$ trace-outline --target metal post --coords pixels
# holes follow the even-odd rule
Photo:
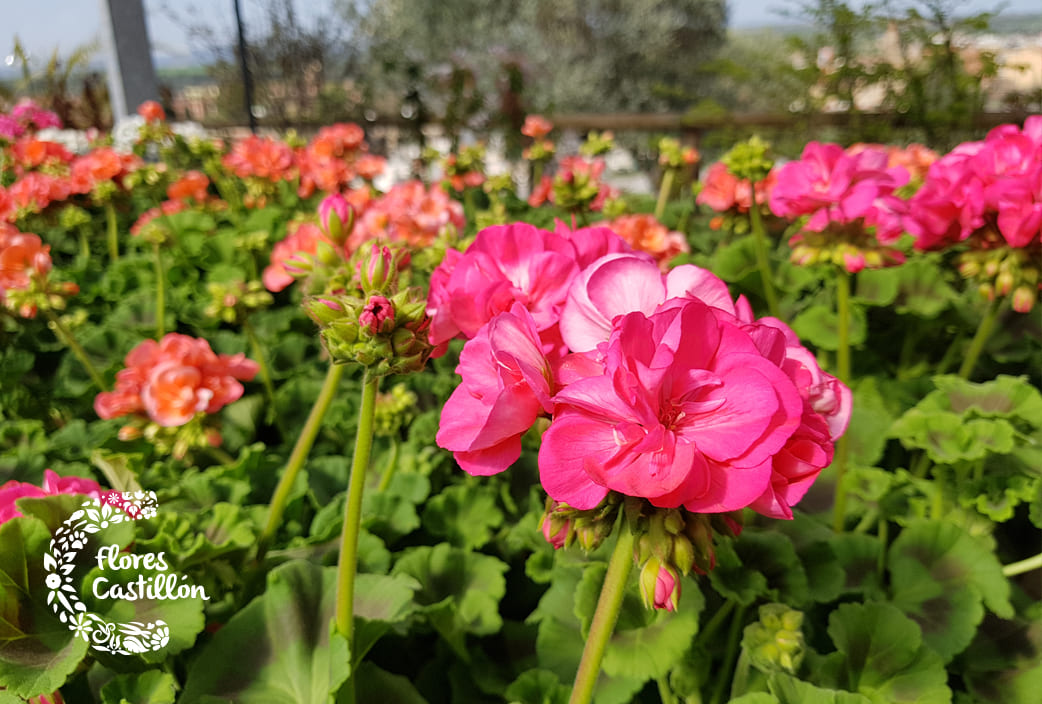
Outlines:
[[[247,59],[247,47],[239,0],[233,0],[238,35],[239,53],[240,64],[244,88],[244,95],[245,107],[251,132],[256,133],[257,129],[256,119],[253,112],[253,93],[252,78]]]
[[[100,0],[108,57],[108,80],[111,108],[114,122],[133,113],[141,103],[147,100],[159,100],[158,87],[150,47],[142,0]]]

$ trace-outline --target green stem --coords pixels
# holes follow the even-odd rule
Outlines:
[[[881,515],[879,519],[879,524],[877,534],[880,544],[880,548],[877,563],[877,568],[880,575],[884,574],[885,567],[887,559],[888,545],[889,524],[887,519]]]
[[[726,688],[732,669],[732,663],[735,659],[740,643],[740,639],[747,605],[739,606],[732,619],[725,655],[722,664],[722,669],[717,672],[718,679],[711,700],[712,704],[722,704]]]
[[[1032,557],[1013,563],[1004,566],[1002,571],[1005,577],[1010,577],[1025,573],[1033,570],[1042,568],[1042,552]]]
[[[274,419],[275,403],[274,390],[269,367],[266,362],[264,352],[252,323],[246,318],[243,323],[243,327],[251,346],[254,358],[259,367],[259,371],[265,390],[268,402],[268,408],[267,417],[269,423]]]
[[[750,221],[756,245],[757,262],[768,307],[769,314],[773,317],[780,319],[779,305],[773,283],[773,278],[768,255],[768,241],[763,221],[755,195],[755,188],[753,188],[752,199],[750,210]]]
[[[160,244],[156,241],[153,246],[156,281],[156,335],[157,339],[161,339],[165,334],[165,295],[166,293],[165,272],[162,261]]]
[[[262,560],[281,521],[291,490],[317,435],[323,419],[336,392],[345,369],[344,365],[330,363],[324,383],[295,444],[271,500],[266,524],[258,540],[257,562]]]
[[[838,324],[837,359],[837,375],[840,381],[849,387],[851,379],[850,331],[850,280],[849,273],[842,269],[837,269],[836,274],[837,312]],[[837,533],[843,530],[846,513],[846,489],[844,479],[847,467],[848,443],[848,434],[843,434],[836,443],[833,463],[836,468],[835,481],[833,528]]]
[[[751,664],[750,658],[744,649],[739,656],[738,660],[732,680],[730,699],[734,699],[739,697],[745,693],[748,687],[748,682]]]
[[[354,656],[353,631],[355,578],[357,569],[358,545],[361,524],[362,502],[372,446],[375,415],[375,403],[380,377],[371,375],[367,368],[363,378],[361,407],[359,413],[355,447],[345,508],[339,559],[337,567],[335,621],[336,630],[346,639],[350,653]],[[354,677],[346,685],[353,690]],[[358,663],[352,665],[352,672]]]
[[[662,704],[677,704],[677,698],[670,689],[667,676],[663,676],[656,679],[656,681],[660,698]]]
[[[80,256],[85,263],[89,261],[91,256],[90,245],[88,234],[88,229],[85,225],[78,228]]]
[[[391,454],[386,466],[381,476],[380,482],[377,490],[380,492],[386,491],[390,485],[391,480],[397,465],[397,461],[399,454],[399,443],[397,439],[392,436],[391,441]]]
[[[90,360],[86,352],[67,328],[61,322],[54,312],[48,309],[43,311],[49,320],[49,325],[61,342],[67,346],[85,369],[95,385],[102,391],[106,391],[107,387],[102,377]]]
[[[986,343],[990,337],[999,314],[1004,298],[996,296],[990,305],[981,321],[960,368],[957,375],[964,379],[969,378]]]
[[[107,236],[107,240],[110,258],[111,262],[116,262],[119,258],[118,223],[114,206],[110,202],[106,206]]]
[[[675,169],[671,168],[667,168],[663,174],[654,213],[655,219],[661,221],[672,189],[675,177]]]
[[[576,675],[569,704],[590,704],[600,669],[602,659],[618,618],[626,588],[628,578],[633,565],[633,552],[635,537],[625,515],[620,526],[618,538],[608,565],[601,591]]]

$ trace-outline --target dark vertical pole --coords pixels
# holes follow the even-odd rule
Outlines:
[[[239,0],[233,0],[237,27],[241,70],[243,79],[245,107],[251,132],[256,133],[257,128],[256,119],[253,113],[253,93],[252,79],[247,60],[247,48]]]

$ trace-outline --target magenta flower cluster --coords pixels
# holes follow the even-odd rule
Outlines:
[[[1001,241],[981,244],[1005,244],[1016,249],[1038,244],[1042,227],[1042,116],[1032,116],[1025,121],[1023,129],[1011,123],[992,129],[984,140],[964,143],[932,164],[922,186],[910,200],[906,227],[916,238],[916,248],[924,250],[938,249],[966,240],[990,226],[1002,237]]]
[[[593,509],[612,492],[647,499],[653,506],[703,513],[726,512],[748,507],[768,516],[785,518],[833,456],[833,443],[845,430],[851,407],[851,391],[821,368],[788,327],[774,318],[755,319],[746,300],[733,301],[725,283],[706,270],[686,264],[663,274],[651,257],[635,251],[606,227],[548,232],[523,224],[486,228],[465,253],[451,251],[432,278],[429,309],[435,345],[457,336],[466,339],[456,371],[463,379],[444,407],[437,439],[470,475],[490,475],[507,469],[521,454],[521,436],[541,419],[549,419],[538,455],[541,483],[551,498],[578,510]]]

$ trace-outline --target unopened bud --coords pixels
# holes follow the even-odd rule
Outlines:
[[[323,230],[330,240],[339,245],[343,243],[352,228],[354,215],[353,210],[341,193],[334,193],[326,196],[320,204],[318,210],[320,222]]]
[[[1012,306],[1015,311],[1021,313],[1027,313],[1031,311],[1035,303],[1036,297],[1036,292],[1032,288],[1027,285],[1021,285],[1014,290],[1012,296]]]

